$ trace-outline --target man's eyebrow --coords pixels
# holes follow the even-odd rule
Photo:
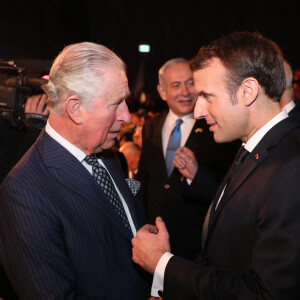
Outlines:
[[[185,83],[190,81],[194,81],[192,76],[191,78],[190,78],[185,81]]]
[[[200,96],[206,97],[213,96],[215,95],[212,93],[208,93],[204,91],[199,91],[198,94]]]
[[[122,103],[125,99],[125,102],[131,95],[132,94],[129,90],[125,95],[118,100],[117,103],[118,104]]]

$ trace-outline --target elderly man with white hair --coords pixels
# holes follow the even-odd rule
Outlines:
[[[44,88],[47,95],[50,114],[46,127],[34,145],[5,179],[0,189],[0,237],[1,241],[0,254],[1,262],[15,291],[20,299],[147,299],[149,294],[144,275],[140,268],[131,262],[131,239],[144,222],[144,213],[136,194],[135,182],[131,180],[129,186],[119,161],[110,149],[113,145],[122,125],[130,121],[130,115],[125,101],[129,94],[124,62],[106,47],[92,43],[80,43],[68,46],[58,55],[51,69],[48,83]]]

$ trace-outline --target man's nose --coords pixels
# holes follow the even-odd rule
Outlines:
[[[125,123],[130,123],[131,119],[131,115],[130,115],[128,107],[125,101],[124,101],[120,104],[119,108],[119,112],[118,119],[124,122]]]
[[[206,102],[202,97],[198,97],[195,105],[194,112],[194,118],[198,119],[205,118],[208,114],[206,107]]]
[[[190,93],[188,87],[184,84],[181,85],[180,94],[183,95],[188,95]]]

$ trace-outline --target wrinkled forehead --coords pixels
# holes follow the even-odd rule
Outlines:
[[[192,71],[187,63],[178,63],[178,64],[171,66],[165,71],[165,80],[167,84],[178,81],[184,81],[189,79],[192,78]]]
[[[125,70],[120,68],[111,68],[106,71],[103,77],[105,86],[106,94],[112,97],[121,99],[122,98],[128,98],[130,94],[128,83],[128,81]]]

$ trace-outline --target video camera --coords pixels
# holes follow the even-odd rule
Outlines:
[[[27,97],[38,94],[44,93],[41,87],[43,84],[47,83],[47,80],[40,77],[40,74],[31,74],[27,72],[26,68],[17,66],[14,61],[8,61],[0,60],[0,118],[4,120],[9,125],[15,128],[20,129],[24,127],[23,119],[30,127],[41,128],[46,124],[48,117],[40,114],[24,114],[24,104],[26,103]]]

